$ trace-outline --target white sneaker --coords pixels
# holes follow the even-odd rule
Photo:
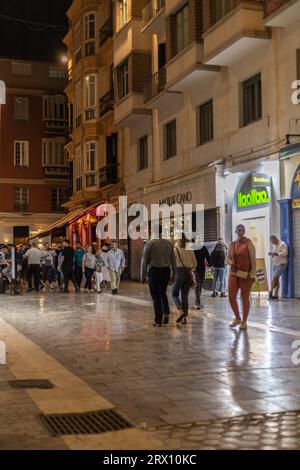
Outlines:
[[[236,319],[230,324],[230,328],[234,328],[242,324],[242,321],[238,319]]]

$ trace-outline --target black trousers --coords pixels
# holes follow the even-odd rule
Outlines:
[[[75,266],[75,281],[78,287],[80,288],[82,283],[83,274],[82,271],[82,267],[80,266]]]
[[[77,287],[74,279],[73,266],[63,266],[62,270],[64,278],[64,288],[67,292],[68,290],[70,280],[71,281],[76,289]]]
[[[87,267],[85,267],[85,276],[86,278],[85,289],[87,289],[91,290],[93,286],[92,285],[92,280],[94,272],[94,269],[91,269]]]
[[[27,277],[28,283],[28,288],[31,289],[32,289],[32,276],[34,276],[34,287],[37,292],[39,291],[40,287],[40,276],[41,268],[39,264],[29,264],[28,269]]]
[[[161,324],[163,320],[163,315],[169,315],[170,311],[169,304],[167,296],[167,290],[171,275],[170,268],[165,268],[150,268],[148,275],[148,282],[151,295],[153,302],[154,309],[155,313],[155,321],[157,324]]]

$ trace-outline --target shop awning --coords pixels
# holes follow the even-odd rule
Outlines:
[[[64,217],[52,224],[44,228],[43,230],[33,237],[31,237],[31,240],[37,238],[43,238],[49,235],[52,231],[57,229],[62,228],[73,223],[82,217],[83,217],[95,208],[101,205],[101,202],[97,202],[90,206],[85,208],[81,208],[69,213]]]

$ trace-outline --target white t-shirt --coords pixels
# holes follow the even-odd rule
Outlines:
[[[43,252],[37,248],[36,247],[32,247],[27,251],[25,255],[28,259],[28,264],[33,264],[40,265],[42,256],[43,256]]]
[[[284,265],[288,263],[288,247],[286,243],[282,241],[280,241],[275,247],[273,251],[273,253],[279,254],[278,255],[273,257],[273,262],[274,266]]]

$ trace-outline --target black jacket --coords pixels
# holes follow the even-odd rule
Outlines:
[[[198,274],[201,278],[205,276],[205,271],[206,267],[205,265],[205,261],[207,261],[208,265],[211,266],[211,257],[208,250],[206,246],[203,246],[200,250],[196,250],[194,253],[197,261],[197,266],[196,270]]]

